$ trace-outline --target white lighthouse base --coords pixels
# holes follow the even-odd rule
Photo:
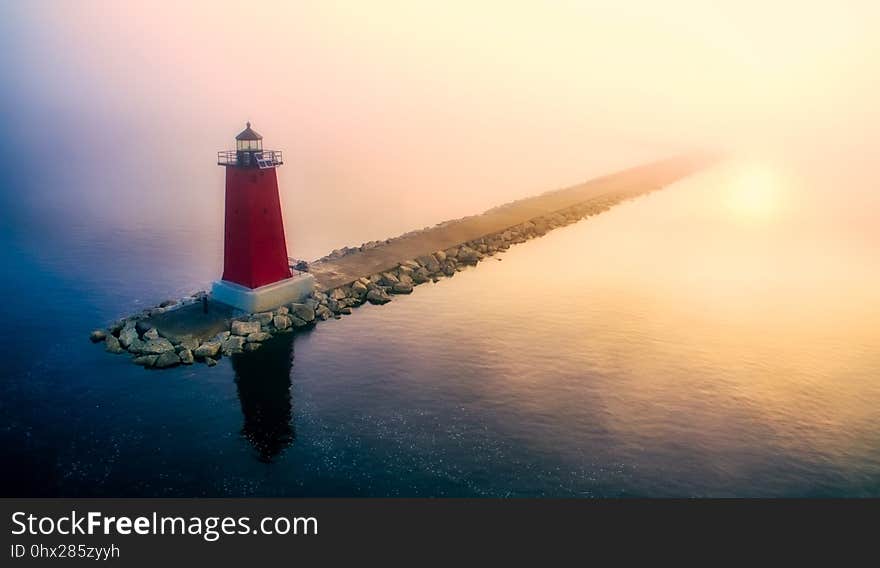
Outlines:
[[[314,276],[307,273],[299,273],[287,279],[257,288],[251,289],[236,283],[223,280],[215,281],[212,286],[212,300],[220,302],[249,313],[272,310],[286,304],[301,301],[312,293],[314,286]]]

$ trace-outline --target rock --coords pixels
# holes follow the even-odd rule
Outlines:
[[[221,348],[221,342],[215,340],[203,343],[197,348],[194,351],[194,355],[199,358],[213,358],[218,354]]]
[[[405,266],[413,270],[413,271],[417,270],[422,267],[419,263],[413,260],[408,260],[402,263],[401,262],[401,266]]]
[[[248,352],[252,352],[257,350],[258,349],[262,346],[260,343],[256,342],[250,342],[252,343],[247,343],[243,346],[243,350]]]
[[[212,367],[216,365],[217,361],[214,359],[210,357],[205,357],[204,362],[208,365],[206,366]]]
[[[154,364],[154,367],[159,368],[167,368],[179,365],[181,361],[178,355],[173,351],[163,353],[159,355]]]
[[[91,342],[96,343],[103,341],[108,336],[104,330],[96,329],[91,332],[89,337]]]
[[[127,348],[129,352],[135,354],[139,354],[143,353],[146,345],[146,342],[136,337],[132,340],[131,340]]]
[[[124,327],[126,320],[117,320],[108,326],[108,330],[111,335],[118,335]]]
[[[316,317],[321,319],[325,321],[333,317],[333,312],[328,308],[324,305],[319,305],[316,310]],[[369,300],[369,292],[367,297]]]
[[[277,329],[282,330],[289,328],[291,324],[290,316],[286,315],[279,315],[274,317],[273,322]]]
[[[105,351],[116,354],[124,352],[124,349],[122,348],[118,339],[112,335],[107,335],[105,338]]]
[[[334,300],[342,300],[348,296],[342,288],[334,288],[330,294],[330,298]]]
[[[299,260],[294,264],[293,268],[298,271],[304,272],[308,272],[309,270],[309,264],[307,261],[303,260]]]
[[[146,367],[153,367],[159,357],[158,355],[141,355],[133,358],[132,361],[134,364]]]
[[[446,260],[446,254],[443,250],[438,250],[433,253],[433,255],[437,260],[441,264],[445,262]]]
[[[398,283],[399,281],[398,277],[392,273],[386,272],[387,273],[382,273],[381,277],[378,283],[385,286],[392,286]]]
[[[180,338],[179,346],[189,350],[193,351],[199,347],[199,340],[189,335]]]
[[[291,322],[294,327],[303,327],[309,325],[310,322],[304,320],[296,316],[290,316]]]
[[[148,321],[140,320],[135,323],[135,328],[138,334],[141,335],[151,329],[152,325],[147,322]]]
[[[246,338],[246,342],[249,343],[261,342],[269,339],[272,336],[268,333],[264,332],[253,333],[249,334]]]
[[[170,341],[165,338],[160,338],[154,339],[145,342],[141,351],[145,354],[163,354],[169,352],[175,352],[174,346],[172,345]]]
[[[220,332],[216,335],[215,336],[213,340],[221,343],[227,339],[232,334],[228,331],[223,331],[221,332]]]
[[[412,274],[412,279],[415,284],[421,284],[430,281],[430,275],[426,268],[421,267]]]
[[[221,348],[224,355],[229,355],[241,351],[245,343],[245,338],[239,335],[232,335],[224,341]]]
[[[165,308],[176,305],[177,304],[177,300],[169,299],[164,301],[159,304],[159,307],[164,308]]]
[[[391,292],[395,294],[409,294],[413,292],[413,284],[400,282],[393,286]]]
[[[193,354],[191,350],[186,348],[178,353],[179,360],[183,364],[189,365],[194,363],[194,358]]]
[[[373,288],[367,293],[366,299],[372,304],[376,304],[380,305],[391,301],[391,299],[385,291],[379,288]]]
[[[350,315],[352,312],[351,308],[346,306],[347,307],[342,307],[338,310],[338,314],[346,315]]]
[[[158,330],[155,328],[150,328],[150,329],[143,333],[143,339],[148,340],[154,340],[159,338]]]
[[[401,274],[399,277],[399,283],[412,285],[413,281],[412,277],[406,274]]]
[[[120,343],[125,347],[128,348],[133,341],[139,341],[138,333],[133,325],[125,327],[120,331],[119,336]]]
[[[475,265],[479,261],[480,257],[478,252],[468,247],[461,247],[457,259],[459,263]]]
[[[286,306],[282,306],[276,309],[276,315],[285,315],[289,313],[289,308]]]
[[[231,334],[234,336],[246,336],[252,333],[256,333],[261,331],[261,325],[259,321],[233,321],[231,327]],[[280,318],[284,316],[276,316]]]
[[[250,319],[251,322],[258,322],[261,326],[265,326],[273,321],[274,315],[272,312],[261,312],[253,315]],[[248,335],[246,334],[238,334],[241,335]],[[235,333],[235,331],[232,332]]]
[[[294,303],[289,305],[291,315],[307,322],[313,321],[316,317],[315,308],[306,304]]]
[[[353,297],[361,299],[365,298],[368,291],[367,286],[363,282],[359,281],[355,281],[351,286],[351,292]]]
[[[432,255],[424,255],[426,256],[421,256],[416,259],[429,273],[434,273],[440,270],[440,265],[436,258]]]

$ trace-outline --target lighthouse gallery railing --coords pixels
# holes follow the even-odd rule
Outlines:
[[[218,165],[231,166],[240,166],[247,167],[251,166],[268,167],[278,166],[283,164],[282,151],[272,150],[266,150],[251,152],[238,152],[233,150],[231,151],[219,151],[217,161]]]

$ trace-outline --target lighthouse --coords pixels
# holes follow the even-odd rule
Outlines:
[[[278,185],[277,168],[283,164],[282,151],[263,149],[263,137],[254,130],[248,121],[245,129],[235,137],[235,151],[219,151],[217,163],[225,168],[225,206],[224,261],[222,278],[211,286],[213,299],[247,312],[271,310],[287,303],[299,301],[309,295],[314,285],[314,278],[308,273],[292,272],[289,265]]]

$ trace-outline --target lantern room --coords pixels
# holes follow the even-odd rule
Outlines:
[[[251,122],[246,122],[246,129],[244,130],[235,137],[236,141],[236,152],[255,152],[262,151],[262,136],[251,128]]]

